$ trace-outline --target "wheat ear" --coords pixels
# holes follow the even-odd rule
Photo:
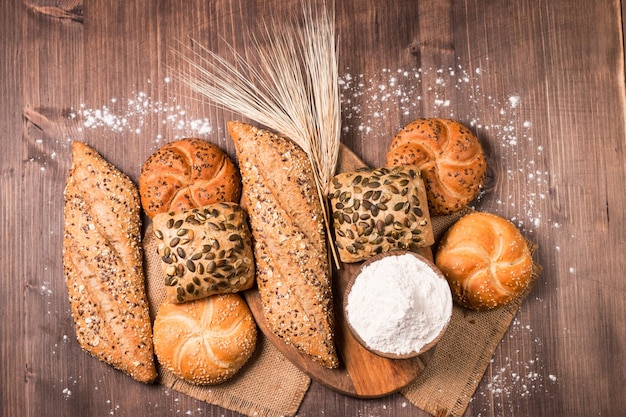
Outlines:
[[[185,65],[178,78],[193,90],[216,104],[261,124],[292,140],[302,148],[308,156],[312,166],[319,198],[322,204],[330,251],[337,267],[339,263],[330,228],[330,216],[327,201],[330,180],[335,174],[339,154],[341,127],[341,112],[338,85],[338,51],[335,30],[334,6],[331,12],[325,5],[319,11],[306,4],[303,8],[303,25],[298,25],[295,16],[286,21],[273,20],[263,24],[259,37],[251,36],[251,44],[254,50],[256,59],[250,61],[229,46],[233,59],[228,60],[201,46],[197,49],[187,46],[174,51]]]

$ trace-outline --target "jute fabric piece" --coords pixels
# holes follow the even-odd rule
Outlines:
[[[536,262],[533,266],[532,282],[525,294],[504,307],[484,312],[473,311],[454,305],[451,321],[444,335],[435,348],[434,354],[424,371],[414,382],[401,392],[415,406],[437,417],[449,416],[458,417],[464,413],[491,360],[493,354],[517,313],[522,302],[536,281],[541,271],[541,267]],[[467,209],[452,215],[433,219],[436,240],[440,239],[448,228],[458,219],[473,210]],[[531,242],[527,242],[532,253],[536,250],[536,245]]]
[[[310,378],[289,361],[259,332],[256,351],[251,359],[233,378],[222,384],[210,386],[199,386],[187,383],[160,367],[158,383],[202,401],[250,416],[269,417],[294,416],[297,411],[310,384]],[[166,295],[161,262],[156,249],[157,241],[152,231],[152,227],[148,226],[143,243],[147,284],[147,291],[150,307],[150,313],[153,320]]]

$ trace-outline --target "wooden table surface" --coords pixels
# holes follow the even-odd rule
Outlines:
[[[545,270],[497,349],[465,415],[469,416],[619,416],[626,410],[626,325],[626,273],[625,110],[623,27],[624,6],[618,0],[410,1],[343,0],[336,4],[344,127],[342,141],[371,166],[383,164],[390,139],[405,124],[419,117],[450,117],[473,127],[488,153],[491,168],[489,186],[475,206],[513,220],[528,238],[540,244],[536,259]],[[235,154],[224,124],[236,116],[201,101],[173,79],[177,69],[172,50],[192,37],[213,50],[226,51],[222,39],[245,52],[244,28],[294,7],[294,2],[284,0],[148,1],[1,1],[0,36],[1,239],[0,414],[4,416],[106,416],[239,415],[160,387],[144,386],[82,353],[75,339],[62,270],[63,193],[72,140],[86,141],[136,181],[142,162],[161,144],[186,136],[200,136]],[[344,396],[313,382],[300,408],[298,416],[426,416],[399,394],[375,400],[360,400]]]

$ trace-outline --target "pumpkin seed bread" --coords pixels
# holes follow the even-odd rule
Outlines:
[[[303,150],[290,140],[246,124],[237,122],[230,122],[227,128],[234,141],[242,179],[242,205],[249,215],[256,266],[256,278],[265,318],[271,331],[283,340],[325,367],[334,368],[339,365],[334,342],[334,322],[330,267],[322,208],[316,188],[310,161]]]
[[[157,375],[153,355],[152,331],[145,288],[140,239],[140,203],[137,189],[130,179],[101,157],[98,153],[88,146],[79,142],[73,142],[72,147],[73,160],[65,190],[63,257],[63,265],[78,342],[83,349],[95,357],[130,375],[137,380],[146,383],[154,381]]]
[[[248,227],[245,213],[237,203],[218,203],[180,213],[161,213],[156,215],[153,220],[154,233],[159,242],[157,250],[161,257],[168,297],[171,302],[180,303],[206,297],[210,295],[237,292],[251,288],[254,282],[254,264],[250,232]]]
[[[434,242],[434,238],[425,189],[418,166],[400,166],[374,169],[365,168],[357,171],[338,174],[331,181],[329,197],[331,205],[336,244],[341,261],[348,263],[364,260],[374,255],[396,249],[417,251],[417,248],[431,246]]]

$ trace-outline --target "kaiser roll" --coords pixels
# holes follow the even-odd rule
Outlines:
[[[232,377],[250,358],[255,348],[257,335],[256,325],[248,306],[238,294],[224,294],[205,298],[181,304],[176,304],[166,301],[160,306],[155,320],[153,332],[155,352],[160,364],[168,371],[192,384],[203,385],[220,383]]]
[[[455,302],[464,307],[476,310],[489,310],[505,305],[519,296],[531,283],[533,262],[528,245],[518,229],[508,220],[492,214],[481,212],[475,212],[462,217],[446,232],[436,251],[435,262],[448,280]]]
[[[194,138],[186,138],[165,145],[152,154],[143,164],[139,180],[139,188],[142,206],[147,215],[151,218],[158,213],[183,211],[220,202],[239,202],[241,190],[241,180],[237,169],[229,157],[217,146],[203,140]]]
[[[487,165],[483,150],[478,140],[471,130],[456,121],[445,119],[430,118],[415,120],[404,127],[394,138],[387,153],[387,166],[404,165],[418,165],[425,183],[431,215],[451,214],[466,206],[475,199],[484,183]]]

